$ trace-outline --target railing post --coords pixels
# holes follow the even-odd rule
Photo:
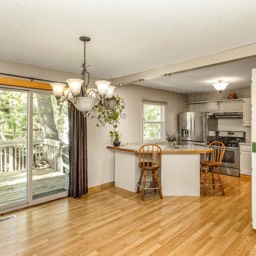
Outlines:
[[[9,170],[11,173],[14,169],[13,168],[13,160],[14,162],[13,154],[13,150],[14,152],[13,147],[9,147]]]

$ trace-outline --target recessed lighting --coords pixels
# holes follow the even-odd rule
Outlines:
[[[143,79],[139,79],[140,82],[145,80]]]
[[[123,83],[119,83],[120,86],[125,85]]]
[[[164,76],[168,77],[172,75],[170,74],[164,74]]]

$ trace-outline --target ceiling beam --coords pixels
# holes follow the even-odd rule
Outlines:
[[[113,79],[111,84],[118,85],[123,84],[121,85],[137,82],[141,80],[147,80],[152,79],[163,76],[166,74],[174,74],[196,69],[209,66],[213,66],[218,64],[230,62],[247,58],[254,57],[256,56],[256,44],[251,44],[245,46],[218,53],[189,60],[178,63],[172,64],[158,68],[152,69],[145,71],[125,76]]]

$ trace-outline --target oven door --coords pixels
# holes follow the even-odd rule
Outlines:
[[[226,148],[223,159],[222,160],[222,166],[225,167],[233,168],[238,169],[240,168],[240,164],[239,149],[234,148],[230,148],[226,147]]]
[[[222,165],[223,166],[219,167],[219,172],[222,174],[239,177],[240,175],[240,162],[239,149],[235,148],[226,147],[224,155],[222,161]]]

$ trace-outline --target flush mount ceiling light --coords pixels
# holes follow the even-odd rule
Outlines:
[[[211,85],[215,88],[215,89],[221,93],[222,91],[226,89],[226,87],[230,84],[227,82],[222,81],[224,80],[218,80],[218,82]]]
[[[58,103],[65,101],[66,99],[73,103],[75,107],[86,115],[96,106],[96,104],[100,103],[102,107],[108,108],[110,104],[109,103],[113,96],[115,88],[115,86],[110,86],[111,82],[103,80],[94,82],[98,89],[88,88],[90,79],[90,74],[87,70],[86,59],[86,43],[92,40],[86,36],[82,36],[79,38],[84,44],[84,59],[82,64],[82,68],[81,79],[70,79],[66,80],[68,85],[60,83],[51,83],[53,90],[53,94],[56,98]],[[111,105],[113,108],[113,103]]]

